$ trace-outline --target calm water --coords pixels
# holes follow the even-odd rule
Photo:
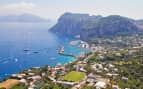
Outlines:
[[[49,27],[51,27],[51,24],[47,23],[0,23],[0,80],[14,73],[16,73],[25,69],[26,69],[37,66],[43,66],[47,64],[51,66],[54,66],[59,63],[63,64],[75,60],[73,59],[75,58],[62,56],[57,53],[58,46],[63,45],[64,45],[65,49],[66,52],[73,53],[77,55],[86,50],[83,50],[81,49],[77,46],[71,46],[70,47],[69,42],[76,39],[68,37],[62,36],[58,36],[54,34],[48,32]],[[28,49],[30,51],[26,52],[24,51],[24,49]],[[34,52],[38,52],[39,53],[34,53]]]

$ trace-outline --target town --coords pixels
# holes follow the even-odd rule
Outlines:
[[[124,38],[120,37],[112,39],[95,39],[97,43],[92,44],[88,46],[88,43],[82,43],[82,48],[87,48],[91,50],[90,52],[85,54],[81,54],[80,56],[76,57],[76,60],[70,63],[62,65],[61,64],[57,64],[57,66],[53,67],[47,65],[44,67],[34,67],[16,74],[12,74],[11,76],[0,83],[0,89],[143,89],[143,69],[143,55],[142,57],[143,49],[143,40],[142,36],[135,35],[135,36],[128,37],[124,37]]]

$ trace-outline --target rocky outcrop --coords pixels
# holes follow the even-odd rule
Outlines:
[[[82,40],[87,40],[96,37],[109,37],[126,34],[133,34],[139,31],[141,31],[141,28],[140,28],[136,25],[134,20],[124,17],[116,15],[112,15],[107,17],[97,16],[91,16],[87,14],[78,14],[66,13],[60,17],[56,25],[49,30],[56,33],[64,34],[65,35],[69,35],[73,36],[80,35]]]

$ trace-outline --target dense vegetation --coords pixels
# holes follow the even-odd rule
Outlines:
[[[27,89],[28,88],[25,84],[21,83],[20,83],[15,86],[10,89]]]
[[[95,53],[95,54],[88,63],[91,64],[89,63],[96,62],[102,62],[106,60],[109,60],[105,62],[107,63],[105,64],[114,64],[119,70],[119,76],[115,78],[111,78],[111,83],[116,85],[116,84],[120,86],[121,89],[129,88],[132,89],[143,89],[143,62],[143,51],[141,47],[139,50],[138,48],[138,51],[131,55],[128,55],[128,52],[125,50],[120,51],[117,53],[121,53],[121,54],[120,58],[119,56],[115,56],[115,54],[113,53],[109,53],[105,55],[104,54],[104,59],[99,59],[97,55],[99,53]],[[112,89],[111,87],[107,87],[110,89],[110,88]],[[125,79],[122,78],[124,77]]]

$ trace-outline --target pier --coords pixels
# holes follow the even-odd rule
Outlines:
[[[75,57],[76,59],[76,56],[74,54],[70,53],[65,53],[64,50],[64,46],[60,46],[59,51],[58,49],[58,54],[66,56]]]

